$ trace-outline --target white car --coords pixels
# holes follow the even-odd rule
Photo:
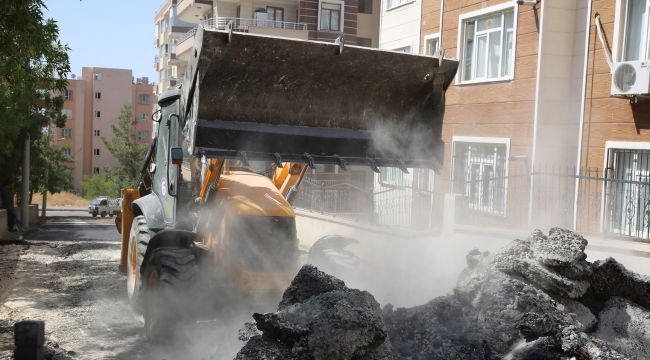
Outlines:
[[[111,217],[121,212],[121,199],[119,198],[98,197],[98,198],[93,199],[88,207],[88,211],[93,217],[97,217],[99,215],[102,217],[106,217],[107,215]]]

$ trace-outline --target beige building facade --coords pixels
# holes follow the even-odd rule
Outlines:
[[[345,43],[353,45],[379,47],[379,23],[380,1],[376,0],[167,0],[159,9],[154,18],[156,33],[154,45],[159,51],[153,64],[159,76],[157,94],[181,83],[185,72],[185,67],[192,48],[195,29],[199,24],[207,28],[224,29],[228,23],[232,22],[235,31],[300,39],[327,41],[334,41],[341,33],[345,33]]]
[[[146,144],[151,143],[152,133],[151,112],[155,101],[154,90],[155,86],[146,78],[133,79],[132,70],[94,67],[84,67],[80,78],[69,80],[68,87],[64,94],[65,100],[63,110],[67,117],[65,128],[57,129],[55,145],[63,148],[64,153],[69,159],[69,166],[72,170],[74,188],[80,194],[82,190],[82,181],[84,177],[100,174],[104,168],[116,166],[117,162],[104,144],[103,139],[111,140],[114,136],[111,126],[117,124],[121,110],[126,105],[131,105],[136,123],[136,135],[139,143]]]

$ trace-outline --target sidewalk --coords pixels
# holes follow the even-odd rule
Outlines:
[[[88,211],[88,207],[78,206],[47,206],[46,211]]]

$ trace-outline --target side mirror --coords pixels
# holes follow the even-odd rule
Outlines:
[[[182,148],[178,147],[172,147],[174,148],[170,148],[170,153],[171,163],[174,165],[182,165],[183,161],[183,153]]]
[[[153,122],[160,122],[162,116],[161,115],[161,110],[159,109],[154,112],[151,117]]]

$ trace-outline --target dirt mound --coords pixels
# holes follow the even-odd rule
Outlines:
[[[421,306],[396,309],[389,305],[380,313],[377,304],[369,293],[346,288],[344,283],[309,266],[303,268],[287,290],[277,312],[254,316],[262,335],[252,338],[239,353],[237,359],[474,359],[645,359],[650,347],[650,279],[629,272],[613,259],[592,264],[586,261],[585,248],[588,240],[571,231],[555,228],[547,235],[537,230],[526,240],[515,240],[503,250],[494,255],[474,250],[467,255],[467,267],[462,273],[453,294],[436,298]]]

